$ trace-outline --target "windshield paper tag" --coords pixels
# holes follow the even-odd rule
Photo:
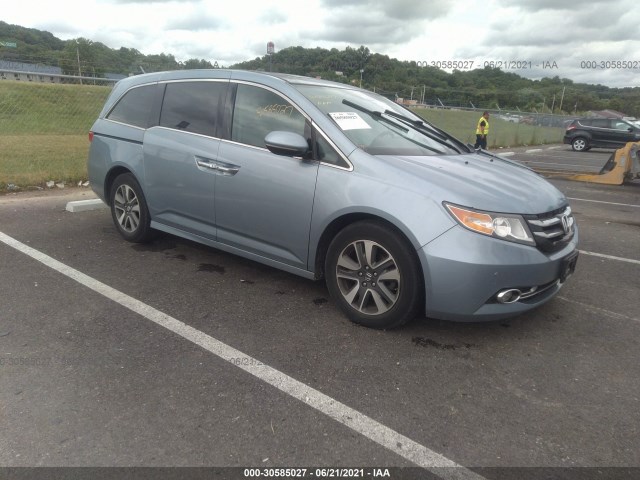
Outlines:
[[[367,129],[371,128],[357,113],[351,112],[334,112],[329,114],[342,130]]]

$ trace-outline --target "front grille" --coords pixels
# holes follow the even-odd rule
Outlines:
[[[575,221],[569,205],[553,211],[538,215],[525,215],[524,217],[527,222],[536,242],[537,247],[544,252],[554,252],[560,250],[571,240],[575,233]]]

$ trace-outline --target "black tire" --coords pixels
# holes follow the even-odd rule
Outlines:
[[[124,239],[130,242],[137,243],[144,243],[151,240],[153,232],[150,226],[150,217],[143,192],[139,184],[135,178],[131,173],[125,173],[118,176],[113,183],[110,190],[110,201],[112,218],[117,230]]]
[[[586,151],[590,149],[587,139],[583,137],[577,137],[572,140],[571,145],[573,150],[578,152],[582,151]]]
[[[419,271],[419,262],[414,249],[406,239],[384,224],[374,221],[360,221],[346,227],[336,235],[329,246],[325,261],[325,278],[329,292],[338,305],[351,321],[370,328],[385,329],[398,327],[413,319],[418,315],[424,296],[422,278]]]

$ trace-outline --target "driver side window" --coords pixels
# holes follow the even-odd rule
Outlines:
[[[264,136],[273,131],[285,131],[297,133],[305,137],[305,117],[292,105],[282,97],[266,89],[250,85],[238,84],[232,126],[231,140],[240,143],[265,148]]]
[[[621,121],[613,121],[613,128],[617,130],[621,130],[625,131],[629,129],[631,126],[625,122]]]

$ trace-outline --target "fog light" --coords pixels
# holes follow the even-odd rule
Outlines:
[[[509,289],[501,291],[497,294],[496,298],[498,302],[504,304],[508,304],[517,302],[520,298],[522,294],[520,290],[516,289]]]

